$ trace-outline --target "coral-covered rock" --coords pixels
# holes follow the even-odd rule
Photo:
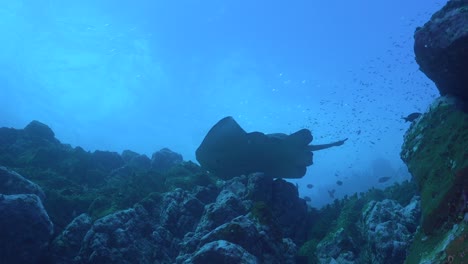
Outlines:
[[[152,154],[151,165],[152,169],[156,170],[157,171],[166,171],[170,169],[172,167],[176,165],[181,163],[183,160],[183,158],[181,154],[174,152],[167,148],[164,148]]]
[[[406,257],[408,248],[412,241],[413,235],[415,231],[415,225],[418,221],[420,212],[419,203],[419,198],[415,197],[410,204],[403,208],[401,205],[392,200],[386,199],[380,202],[373,201],[368,204],[362,216],[362,224],[360,228],[363,236],[374,250],[372,257],[372,263],[403,263]]]
[[[205,212],[197,228],[197,232],[206,232],[213,229],[222,224],[230,221],[239,215],[243,215],[247,213],[247,209],[244,205],[240,197],[231,192],[227,190],[222,190],[218,196],[216,201],[206,206]]]
[[[413,123],[405,135],[401,153],[402,158],[418,185],[421,193],[422,227],[424,232],[429,234],[441,227],[456,216],[458,209],[456,207],[464,192],[468,193],[468,177],[463,173],[468,167],[468,114],[457,107],[457,101],[446,97],[442,97],[434,102],[429,111],[422,116],[417,122]]]
[[[265,225],[259,224],[250,217],[241,215],[228,222],[221,225],[210,232],[201,238],[200,243],[201,245],[205,245],[213,241],[225,240],[240,246],[245,249],[250,253],[257,257],[260,263],[294,263],[295,257],[297,253],[297,246],[289,239],[283,239],[278,233],[272,232],[271,228]]]
[[[254,264],[259,263],[255,257],[243,248],[238,245],[222,240],[218,240],[206,244],[197,251],[194,256],[188,259],[183,262],[185,264],[196,264],[215,263],[236,264],[241,263],[250,264]]]
[[[102,151],[96,150],[96,151],[92,153],[92,157],[95,163],[95,166],[105,171],[110,171],[118,168],[124,165],[124,162],[122,158],[118,153],[114,152],[106,151]]]
[[[53,223],[51,222],[47,213],[43,207],[41,200],[36,194],[0,195],[0,245],[0,254],[2,263],[38,263],[46,252],[49,241],[53,233]]]
[[[41,187],[34,183],[24,178],[24,177],[17,173],[4,167],[0,166],[0,194],[34,194],[38,196],[42,200],[44,201],[45,195]]]
[[[72,221],[52,242],[50,250],[53,256],[54,263],[60,264],[64,264],[71,263],[76,254],[80,249],[82,240],[90,228],[92,224],[92,220],[90,216],[86,214],[81,214]]]
[[[422,27],[417,29],[414,36],[415,40],[414,49],[417,61],[421,69],[428,77],[434,81],[442,95],[451,95],[459,97],[465,101],[468,101],[468,48],[468,26],[468,0],[452,0],[447,2],[446,6],[432,16],[431,20]]]
[[[126,164],[128,166],[134,169],[145,170],[146,170],[150,169],[151,165],[151,160],[145,155],[141,155],[135,152],[128,150],[124,150],[121,155],[122,158]]]
[[[84,237],[77,261],[83,263],[151,263],[152,255],[152,248],[156,247],[151,242],[151,236],[152,230],[150,221],[149,221],[147,212],[141,207],[136,207],[111,214],[96,221]]]
[[[459,104],[456,99],[448,97],[441,97],[432,104],[429,111],[422,116],[417,122],[413,123],[405,135],[401,155],[419,188],[421,196],[421,208],[422,214],[421,229],[417,233],[406,261],[408,263],[422,263],[422,259],[438,262],[435,257],[441,250],[432,245],[444,244],[445,236],[450,230],[454,224],[458,223],[462,220],[467,209],[468,179],[468,114],[459,108]],[[462,248],[456,254],[465,254]]]
[[[34,138],[38,138],[47,140],[53,142],[51,141],[56,141],[54,132],[46,125],[38,121],[34,120],[35,121],[30,122],[24,129],[25,132],[30,136]]]
[[[326,238],[321,241],[317,246],[316,253],[320,263],[329,263],[334,260],[335,261],[340,260],[339,264],[340,263],[353,263],[356,259],[356,254],[358,247],[355,238],[351,237],[343,228],[340,228],[334,232],[329,233]]]
[[[297,250],[296,242],[285,236],[298,233],[303,226],[288,227],[286,220],[276,222],[275,214],[282,215],[289,213],[289,208],[295,208],[294,202],[298,197],[295,191],[278,192],[280,196],[293,202],[281,203],[275,200],[275,184],[284,185],[292,184],[269,178],[271,188],[262,188],[257,191],[268,190],[266,194],[258,195],[269,202],[249,200],[247,189],[248,177],[244,176],[230,180],[219,190],[213,187],[196,188],[191,192],[179,189],[163,194],[151,195],[132,208],[111,214],[96,221],[86,234],[79,250],[74,249],[74,254],[68,254],[61,262],[73,262],[74,255],[79,263],[132,263],[139,262],[178,263],[200,263],[207,257],[229,261],[238,261],[258,260],[263,263],[294,263]],[[227,248],[212,247],[220,244],[216,241],[228,241],[223,244]],[[294,215],[305,215],[306,212],[301,212]],[[265,182],[260,177],[256,182]],[[297,223],[293,220],[291,226]],[[251,186],[250,191],[255,191]]]

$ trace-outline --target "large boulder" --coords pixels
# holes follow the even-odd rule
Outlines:
[[[49,241],[53,233],[53,224],[50,220],[48,215],[43,206],[40,198],[34,194],[27,194],[5,195],[0,194],[0,245],[0,262],[3,263],[15,264],[40,263],[46,252]]]
[[[121,155],[122,158],[126,164],[128,166],[134,169],[141,170],[146,170],[150,169],[151,165],[151,160],[145,155],[141,155],[137,153],[130,150],[124,150]]]
[[[30,181],[19,174],[15,172],[4,167],[0,166],[0,194],[34,194],[38,196],[43,201],[45,197],[44,191],[36,184]]]
[[[174,152],[167,148],[164,148],[152,154],[151,165],[152,169],[163,172],[168,170],[174,166],[178,164],[182,163],[183,159],[182,155],[178,153]]]
[[[92,220],[90,216],[84,213],[74,219],[53,241],[51,245],[50,251],[56,264],[65,264],[70,263],[70,260],[74,258],[76,254],[80,249],[82,240],[92,225]]]
[[[461,209],[457,207],[464,194],[468,193],[468,114],[457,107],[457,100],[450,97],[441,97],[432,104],[429,111],[411,125],[405,135],[401,153],[401,157],[408,167],[421,192],[422,228],[425,233],[430,234],[442,227],[446,222],[454,219]]]
[[[49,141],[53,142],[56,141],[54,132],[53,132],[51,128],[47,126],[47,125],[35,120],[34,120],[28,124],[24,129],[24,132],[30,136],[34,138],[38,138]]]
[[[419,197],[414,197],[410,204],[404,207],[392,200],[386,199],[380,202],[373,201],[369,203],[363,213],[362,218],[361,232],[363,236],[368,242],[374,250],[372,257],[372,263],[403,263],[406,257],[408,249],[412,241],[414,232],[416,231],[416,224],[419,219],[420,210],[419,201]]]
[[[240,246],[236,244],[223,240],[218,240],[206,244],[202,247],[191,257],[187,259],[182,263],[187,264],[197,264],[214,263],[235,264],[239,263],[248,264],[254,264],[259,263],[255,257],[246,250]]]
[[[425,73],[430,79],[434,81],[442,95],[451,95],[456,96],[467,102],[468,100],[468,17],[468,0],[451,0],[439,11],[434,14],[431,19],[422,27],[417,29],[414,36],[415,40],[414,49],[417,63],[419,64],[421,71]]]

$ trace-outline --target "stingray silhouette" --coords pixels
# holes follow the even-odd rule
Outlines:
[[[306,172],[306,167],[313,164],[313,155],[312,151],[342,145],[347,139],[328,144],[318,145],[309,145],[313,138],[309,129],[302,129],[294,133],[289,135],[281,133],[269,134],[258,132],[247,133],[232,117],[229,116],[222,119],[211,128],[196,151],[196,158],[202,167],[223,179],[227,179],[244,174],[248,174],[256,172],[261,172],[273,178],[300,178],[304,176]]]

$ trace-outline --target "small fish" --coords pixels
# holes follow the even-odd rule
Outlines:
[[[304,198],[303,199],[307,202],[311,202],[311,198],[308,196],[304,196]]]
[[[343,182],[339,180],[335,183],[340,186],[343,185]]]
[[[315,186],[312,184],[307,184],[306,187],[310,189],[311,189]]]
[[[422,113],[416,112],[410,114],[406,117],[402,117],[403,120],[404,118],[405,122],[412,122],[422,115]]]
[[[380,177],[378,180],[379,183],[383,183],[389,180],[391,177],[385,176],[387,177]]]
[[[333,190],[328,190],[328,195],[329,193],[330,198],[334,199],[335,198],[334,193],[335,195],[335,189],[331,189]]]

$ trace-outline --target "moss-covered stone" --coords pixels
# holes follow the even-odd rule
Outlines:
[[[323,242],[332,241],[338,234],[344,237],[351,237],[359,246],[358,250],[354,249],[352,245],[347,246],[350,251],[358,251],[360,263],[372,263],[372,261],[367,261],[370,245],[366,244],[365,240],[360,233],[358,223],[361,221],[362,215],[366,215],[365,211],[371,209],[366,206],[371,201],[382,201],[385,199],[391,199],[399,202],[401,206],[407,206],[418,191],[413,181],[405,181],[401,183],[396,183],[383,190],[373,188],[358,195],[347,196],[341,200],[335,200],[333,204],[328,205],[319,210],[312,208],[309,212],[309,217],[312,223],[308,235],[308,241],[301,246],[299,253],[300,256],[307,256],[309,264],[319,263],[316,252],[317,246],[319,242]]]
[[[58,231],[65,227],[73,218],[82,213],[87,212],[95,219],[122,209],[126,209],[141,201],[151,193],[162,193],[179,188],[190,190],[198,185],[206,186],[215,183],[215,179],[206,173],[197,165],[191,162],[182,162],[165,171],[156,171],[150,167],[150,161],[146,156],[133,152],[127,151],[123,156],[114,152],[102,151],[88,152],[79,147],[73,148],[69,145],[63,144],[55,138],[52,130],[41,122],[34,121],[24,129],[0,128],[0,164],[9,168],[19,173],[24,177],[39,185],[44,190],[46,197],[43,203]],[[144,202],[148,207],[150,202],[159,202],[154,199],[147,198]]]
[[[468,193],[468,179],[464,172],[468,166],[468,114],[458,109],[452,104],[448,104],[441,101],[437,101],[428,113],[424,114],[420,120],[412,125],[406,134],[401,154],[402,158],[406,163],[416,182],[421,193],[422,225],[424,233],[431,233],[441,227],[447,222],[452,223],[454,219],[454,210],[463,192]]]
[[[468,181],[468,114],[459,107],[459,103],[456,99],[448,97],[441,97],[434,102],[429,112],[423,115],[418,122],[414,123],[406,133],[401,155],[418,186],[421,194],[421,206],[422,214],[421,227],[418,231],[410,250],[406,263],[421,263],[425,261],[434,261],[438,263],[464,263],[460,258],[450,257],[459,254],[467,254],[457,249],[461,246],[467,245],[464,241],[468,233],[466,225],[462,220],[467,209]],[[464,242],[448,242],[448,238],[452,238],[455,236],[461,237]],[[462,227],[457,236],[452,232],[453,227]]]
[[[252,217],[258,221],[260,223],[264,225],[271,225],[272,221],[272,214],[271,210],[268,205],[268,204],[262,201],[258,201],[253,204],[251,210]]]
[[[415,236],[414,242],[409,250],[409,254],[405,261],[406,264],[421,263],[441,263],[460,264],[465,263],[468,259],[468,225],[465,221],[448,230],[439,230],[435,232],[430,236],[426,235],[420,230]]]
[[[319,261],[316,255],[316,248],[319,242],[319,241],[315,239],[310,239],[312,240],[309,240],[300,247],[298,254],[300,256],[306,257],[307,259],[307,263],[310,264],[317,264],[320,262]]]

